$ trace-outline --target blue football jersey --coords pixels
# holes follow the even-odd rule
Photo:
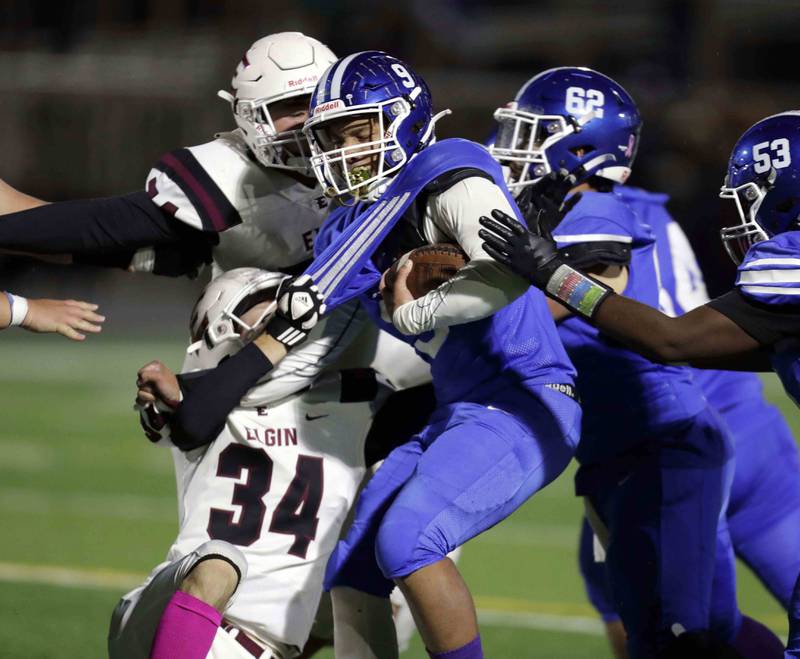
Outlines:
[[[655,236],[658,271],[660,282],[659,309],[668,315],[678,316],[708,302],[709,298],[702,273],[688,239],[678,223],[673,220],[666,207],[668,195],[626,186],[616,186],[615,190],[641,220],[650,226]],[[762,400],[762,383],[756,374],[739,372],[696,369],[693,373],[694,380],[700,387],[711,405],[722,413],[735,404],[758,403]]]
[[[771,239],[757,243],[748,250],[737,272],[736,286],[745,297],[765,305],[778,306],[800,307],[800,231],[789,231],[775,236]]]
[[[439,142],[426,148],[406,165],[398,177],[375,203],[337,209],[328,218],[320,231],[315,248],[317,258],[307,271],[317,279],[334,270],[338,271],[330,288],[337,303],[357,293],[371,316],[383,328],[413,345],[419,354],[430,363],[437,402],[441,404],[469,400],[476,401],[510,387],[532,388],[546,384],[574,384],[575,371],[560,341],[543,293],[532,288],[514,302],[488,318],[409,337],[396,332],[392,325],[381,320],[376,294],[380,271],[371,260],[389,238],[401,209],[408,208],[431,180],[453,169],[474,168],[486,173],[507,193],[500,168],[482,146],[458,138]],[[389,209],[392,199],[399,199],[394,210]],[[362,255],[357,258],[351,255],[357,252]],[[372,236],[380,239],[369,242]],[[348,256],[352,265],[345,263]]]
[[[559,323],[559,332],[569,355],[578,371],[578,386],[584,409],[583,437],[576,456],[585,464],[625,451],[657,430],[693,417],[706,406],[706,401],[692,377],[691,369],[654,363],[622,346],[579,318],[571,317]],[[654,307],[659,307],[660,287],[655,247],[656,237],[650,225],[637,216],[617,193],[586,192],[553,233],[559,249],[567,254],[578,245],[590,248],[594,245],[599,249],[608,244],[627,247],[630,255],[629,276],[624,295]]]
[[[736,286],[744,297],[766,307],[774,307],[776,312],[787,309],[794,313],[800,312],[800,231],[791,231],[776,235],[771,239],[757,243],[748,250],[737,272]],[[773,346],[772,362],[773,368],[778,375],[788,395],[800,406],[800,337],[782,340]]]

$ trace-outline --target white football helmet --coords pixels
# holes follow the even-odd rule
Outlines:
[[[266,36],[258,40],[248,49],[238,66],[231,83],[235,94],[222,90],[217,94],[231,104],[235,120],[254,156],[265,166],[297,171],[309,176],[313,176],[310,166],[307,141],[300,128],[279,133],[275,128],[269,109],[269,104],[289,98],[311,94],[324,71],[337,59],[327,46],[315,39],[298,32],[283,32]]]
[[[188,348],[184,371],[214,368],[224,358],[234,354],[258,334],[275,311],[276,304],[269,305],[253,323],[245,323],[240,317],[258,303],[268,300],[275,301],[280,283],[288,276],[282,273],[267,271],[250,267],[232,269],[219,276],[207,285],[194,307],[190,322],[192,343]]]

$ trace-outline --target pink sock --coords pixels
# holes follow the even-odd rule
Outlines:
[[[223,616],[212,606],[184,592],[178,591],[171,598],[162,615],[157,628],[150,654],[150,659],[205,659],[210,649]]]

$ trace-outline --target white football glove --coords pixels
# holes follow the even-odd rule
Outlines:
[[[314,327],[326,310],[326,306],[318,289],[309,275],[303,275],[296,278],[284,280],[278,292],[277,311],[267,324],[264,331],[284,345],[288,349],[303,341]]]

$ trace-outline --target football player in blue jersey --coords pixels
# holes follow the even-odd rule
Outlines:
[[[574,370],[562,346],[543,296],[482,252],[477,217],[498,206],[515,215],[518,211],[504,183],[501,169],[482,146],[459,139],[434,142],[432,102],[426,83],[402,62],[382,52],[366,51],[338,60],[321,78],[312,97],[311,117],[306,124],[315,172],[328,193],[343,203],[325,222],[314,249],[320,252],[305,274],[285,285],[279,293],[278,310],[263,334],[225,362],[193,379],[175,410],[172,429],[190,444],[207,441],[206,428],[213,428],[250,386],[273,369],[288,351],[303,340],[322,313],[358,295],[377,322],[414,345],[431,363],[437,406],[426,428],[411,440],[393,451],[362,493],[351,530],[332,555],[326,579],[328,587],[356,589],[385,600],[397,583],[409,602],[430,656],[465,659],[483,656],[474,607],[469,590],[446,554],[500,521],[563,471],[575,451],[581,412],[573,391]],[[392,285],[382,275],[401,257],[414,248],[441,241],[457,242],[471,260],[453,279],[415,300],[404,283],[414,264],[409,260],[391,272]],[[384,304],[375,297],[382,282]]]
[[[582,437],[577,456],[582,465],[577,476],[577,492],[587,497],[590,515],[606,548],[613,608],[618,609],[626,626],[631,657],[650,656],[669,647],[677,629],[693,631],[711,628],[732,643],[742,628],[735,602],[733,561],[726,527],[720,528],[720,559],[715,568],[714,537],[718,523],[708,510],[721,510],[729,480],[727,430],[712,412],[688,369],[654,364],[623,348],[569,314],[563,306],[553,305],[561,336],[576,367],[585,412]],[[524,209],[533,184],[561,167],[580,172],[571,185],[583,195],[573,199],[554,237],[562,255],[572,264],[584,267],[615,289],[656,307],[663,295],[654,249],[657,237],[645,218],[632,212],[631,197],[613,189],[628,178],[637,147],[641,122],[634,101],[622,87],[602,74],[586,69],[567,67],[545,71],[524,85],[512,103],[494,113],[499,125],[492,152],[508,169],[511,187],[517,191]],[[717,577],[712,601],[712,580]]]
[[[305,128],[312,150],[312,164],[324,190],[344,203],[327,220],[315,245],[319,255],[307,271],[330,309],[358,294],[378,323],[410,342],[430,361],[438,405],[426,429],[390,454],[360,497],[354,523],[329,562],[327,586],[357,588],[385,598],[397,583],[407,598],[430,656],[456,659],[483,656],[472,598],[447,553],[498,522],[563,471],[575,448],[580,413],[572,391],[573,372],[542,296],[520,295],[519,280],[481,252],[476,210],[499,204],[509,213],[517,212],[498,165],[480,145],[457,139],[434,142],[432,102],[426,83],[404,63],[384,53],[369,50],[341,59],[322,77],[312,97],[311,116]],[[453,279],[415,300],[404,283],[414,263],[409,262],[380,280],[394,262],[414,248],[437,242],[457,242],[471,260]],[[380,284],[384,292],[383,303],[375,297]]]
[[[488,252],[603,331],[638,352],[663,362],[687,362],[703,368],[730,368],[734,370],[775,370],[788,394],[797,401],[800,396],[800,372],[795,342],[800,334],[800,290],[798,286],[800,262],[799,190],[800,170],[800,112],[792,111],[773,115],[756,123],[743,134],[732,151],[720,197],[734,200],[741,223],[722,230],[721,236],[727,250],[739,267],[733,290],[681,316],[671,317],[623,295],[617,295],[605,285],[566,263],[542,226],[529,231],[501,211],[482,220]]]
[[[746,562],[783,607],[788,610],[796,576],[800,571],[800,463],[791,431],[779,411],[765,400],[760,379],[755,374],[697,369],[692,375],[708,400],[725,421],[734,440],[736,465],[726,516],[728,529],[721,529],[720,536],[725,543],[728,531],[735,553]],[[671,316],[681,315],[708,301],[702,274],[686,235],[665,208],[668,196],[626,186],[618,186],[614,189],[654,231],[661,287],[660,308]],[[592,534],[587,524],[583,524],[579,560],[589,598],[604,620],[614,648],[624,647],[624,632],[607,587],[604,563],[594,561]],[[730,564],[726,569],[716,570],[712,610],[735,606],[732,585],[717,582],[735,574]],[[739,640],[761,638],[761,626],[734,609]],[[723,546],[717,548],[722,562],[733,559]],[[626,656],[617,650],[617,657]]]
[[[740,265],[734,290],[681,316],[671,317],[627,297],[614,294],[607,286],[566,263],[545,230],[538,226],[531,233],[502,212],[483,219],[487,251],[607,334],[644,354],[665,362],[682,361],[705,367],[730,367],[755,371],[774,367],[790,396],[798,393],[798,353],[794,345],[800,329],[800,317],[797,312],[797,269],[800,264],[800,226],[798,222],[798,180],[800,113],[786,112],[763,119],[746,131],[733,149],[721,196],[735,201],[741,223],[722,230],[722,239],[731,257]]]

